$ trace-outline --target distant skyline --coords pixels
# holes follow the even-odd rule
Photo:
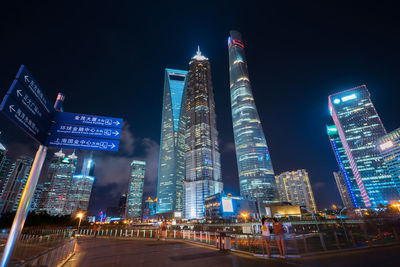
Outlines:
[[[79,8],[70,3],[28,2],[6,2],[0,12],[1,43],[0,48],[0,97],[4,96],[21,64],[27,65],[51,100],[55,100],[57,93],[62,91],[66,96],[64,110],[70,112],[104,115],[124,118],[125,124],[119,153],[94,152],[96,176],[90,210],[96,212],[109,206],[117,206],[120,194],[127,191],[130,165],[133,159],[146,160],[145,196],[156,196],[156,189],[164,75],[164,68],[188,69],[188,63],[199,45],[211,64],[221,156],[222,178],[226,193],[239,194],[239,185],[233,141],[230,99],[227,41],[230,30],[237,30],[242,33],[245,44],[250,78],[260,118],[268,144],[275,173],[300,169],[307,169],[318,209],[341,203],[332,172],[338,169],[325,129],[325,124],[332,124],[328,109],[328,95],[364,84],[368,86],[372,101],[387,131],[392,131],[400,126],[397,101],[400,97],[400,19],[394,6],[365,1],[356,2],[312,3],[303,2],[284,3],[272,2],[252,3],[241,1],[200,2],[192,5],[184,1],[173,3],[125,3],[120,5],[101,0],[94,3],[80,3]],[[2,115],[0,117],[0,142],[5,145],[13,159],[21,155],[34,156],[37,146]],[[89,152],[77,151],[79,165]],[[49,149],[47,161],[57,149]],[[46,174],[47,166],[43,166],[42,179]]]

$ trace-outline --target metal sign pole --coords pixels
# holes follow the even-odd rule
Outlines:
[[[15,248],[15,244],[19,238],[21,232],[23,228],[29,209],[31,200],[37,185],[42,168],[46,157],[47,151],[47,147],[43,145],[40,145],[35,157],[28,179],[22,194],[21,198],[7,241],[2,257],[0,265],[2,267],[6,267],[11,259],[13,252]],[[60,92],[54,105],[57,110],[61,110],[64,99],[64,97]]]
[[[10,260],[16,243],[23,228],[28,212],[30,205],[31,199],[35,190],[40,174],[47,152],[47,146],[40,145],[35,157],[26,185],[23,191],[21,199],[13,223],[2,257],[0,267],[6,267]]]

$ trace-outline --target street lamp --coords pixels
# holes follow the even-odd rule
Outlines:
[[[76,217],[79,218],[78,230],[78,234],[79,232],[81,221],[82,219],[84,214],[80,212],[80,213],[77,214]]]
[[[400,213],[400,204],[398,203],[394,204],[392,204],[393,207],[397,207],[397,208]]]
[[[318,224],[318,222],[314,213],[310,211],[306,208],[304,207],[299,207],[302,209],[312,214],[313,219],[314,218],[318,233],[320,232]]]
[[[346,229],[345,229],[342,217],[342,215],[341,215],[344,210],[348,208],[344,206],[339,213],[340,218],[342,226],[342,227],[344,231],[347,242],[349,242],[349,239],[348,238]]]
[[[241,217],[243,217],[245,221],[246,224],[247,221],[248,213],[244,212],[242,212],[241,215]]]

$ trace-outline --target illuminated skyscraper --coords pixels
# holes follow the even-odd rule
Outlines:
[[[222,192],[223,186],[221,179],[220,155],[218,145],[218,133],[216,127],[216,117],[210,66],[209,60],[201,54],[200,49],[198,49],[197,53],[192,59],[189,64],[189,72],[187,76],[183,100],[181,122],[185,130],[184,138],[185,142],[185,172],[184,195],[184,217],[188,219],[199,219],[204,218],[204,202],[206,197]]]
[[[334,173],[334,177],[341,197],[344,205],[348,208],[357,208],[364,207],[364,203],[361,196],[360,191],[357,185],[357,182],[353,174],[351,166],[342,143],[340,139],[338,131],[336,125],[328,125],[327,128],[327,133],[336,159],[340,170],[339,172]]]
[[[34,159],[28,157],[22,156],[15,161],[8,170],[8,173],[5,179],[0,199],[0,209],[1,213],[4,213],[16,211],[18,207],[22,194],[22,192],[26,184],[31,168]]]
[[[343,205],[347,208],[355,209],[355,206],[353,202],[351,193],[350,189],[347,185],[347,182],[345,176],[341,170],[337,171],[339,172],[333,172],[333,175],[339,192]]]
[[[293,205],[297,205],[306,207],[309,210],[315,213],[317,209],[316,210],[316,205],[312,190],[310,183],[308,174],[306,170],[302,169],[297,171],[285,172],[277,176],[276,177],[276,182],[280,197],[281,202],[289,202]]]
[[[257,199],[267,203],[279,200],[272,163],[260,119],[255,104],[249,77],[245,54],[243,41],[240,33],[232,30],[228,39],[229,53],[230,88],[233,128],[238,169],[241,196]]]
[[[182,196],[184,176],[184,139],[182,138],[183,132],[180,122],[182,99],[187,71],[171,69],[165,69],[164,91],[161,133],[161,140],[159,160],[159,166],[157,190],[157,212],[160,213],[176,211],[182,212]]]
[[[393,179],[397,184],[397,188],[400,189],[400,127],[384,136],[379,139],[377,144],[378,148]]]
[[[134,160],[131,164],[131,172],[129,180],[129,187],[127,196],[126,219],[137,218],[141,219],[142,213],[142,204],[143,192],[145,172],[146,162]]]
[[[385,205],[400,199],[397,183],[393,179],[389,173],[382,157],[377,148],[377,140],[387,133],[371,101],[367,86],[363,85],[358,87],[334,94],[329,96],[329,108],[348,158],[362,198],[366,207],[375,207],[381,204]]]
[[[87,212],[92,189],[95,178],[94,175],[94,167],[95,165],[92,154],[89,157],[85,158],[82,167],[81,173],[77,175],[73,175],[69,191],[67,198],[67,202],[64,213],[73,215],[79,211],[83,212]]]
[[[40,203],[39,206],[40,211],[45,211],[51,215],[66,215],[70,214],[68,210],[68,195],[70,191],[71,187],[71,182],[76,169],[77,161],[77,157],[74,153],[66,157],[64,153],[60,150],[61,151],[55,153],[50,163],[48,174],[47,178],[49,183],[46,187],[46,191],[43,191],[43,198],[42,196],[43,203]]]

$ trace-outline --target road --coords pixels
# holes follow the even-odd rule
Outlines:
[[[122,239],[85,238],[79,240],[78,245],[77,252],[64,266],[68,267],[83,266],[147,266],[172,266],[176,267],[183,266],[195,267],[199,266],[204,267],[213,266],[224,267],[232,266],[236,267],[245,266],[322,266],[324,267],[337,266],[343,267],[350,266],[400,266],[400,245],[369,249],[361,249],[349,251],[341,251],[338,253],[310,256],[301,258],[277,259],[268,260],[239,253],[235,253],[221,252],[215,249],[181,241],[132,240]]]
[[[244,255],[233,254],[226,252],[222,252],[212,249],[186,243],[179,241],[134,240],[110,239],[96,238],[98,239],[79,239],[77,253],[63,266],[67,267],[84,266],[133,266],[137,267],[144,266],[148,267],[167,266],[203,267],[214,266],[222,267],[235,266],[265,266],[266,260]],[[269,266],[286,266],[277,260],[272,262]]]

